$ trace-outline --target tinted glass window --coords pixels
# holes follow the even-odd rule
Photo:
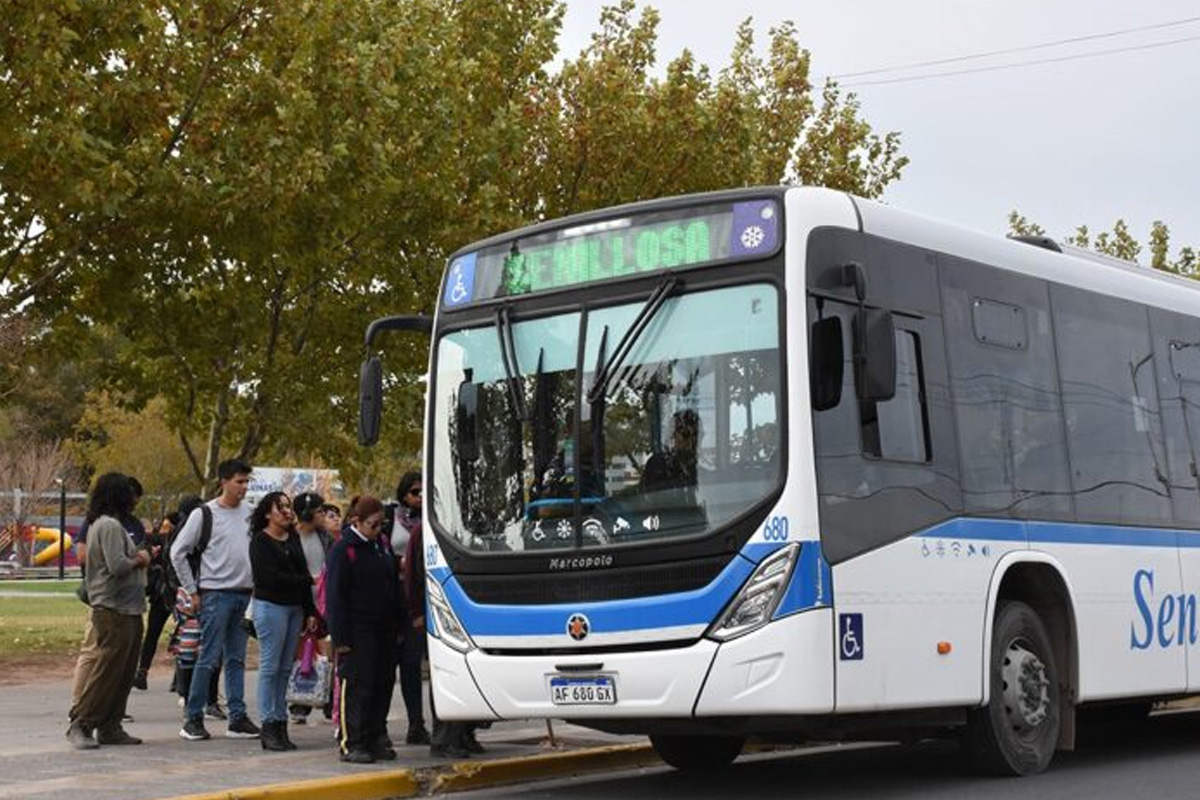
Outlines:
[[[897,330],[895,343],[896,351],[896,393],[892,399],[884,402],[860,403],[860,417],[864,452],[880,458],[923,463],[929,459],[927,413],[925,406],[924,380],[920,360],[920,348],[916,334],[905,330]]]
[[[1152,310],[1151,322],[1171,498],[1176,523],[1192,528],[1200,524],[1200,495],[1198,491],[1200,455],[1200,324],[1196,320],[1166,311]]]
[[[1073,511],[1048,294],[1045,282],[942,256],[943,300],[953,408],[957,425],[964,505],[968,511],[1019,517],[1071,518]],[[1010,346],[1019,340],[1025,341],[1022,347]]]
[[[1051,289],[1056,337],[1061,358],[1059,366],[1077,515],[1082,522],[1167,523],[1171,521],[1167,473],[1158,400],[1155,356],[1150,341],[1147,310],[1132,303],[1055,285]]]

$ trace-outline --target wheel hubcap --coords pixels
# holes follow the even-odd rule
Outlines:
[[[1024,642],[1019,640],[1011,642],[1006,651],[1001,672],[1006,713],[1013,728],[1021,733],[1034,729],[1046,719],[1050,709],[1050,685],[1045,665],[1037,654],[1028,649]]]

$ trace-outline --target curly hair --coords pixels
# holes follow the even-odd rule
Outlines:
[[[97,480],[90,496],[85,520],[90,524],[103,515],[119,519],[129,515],[136,505],[136,498],[128,476],[117,472],[102,474]]]
[[[281,491],[274,491],[263,496],[253,510],[250,519],[250,534],[256,534],[266,529],[270,512],[277,507],[280,499],[288,497],[286,493]]]

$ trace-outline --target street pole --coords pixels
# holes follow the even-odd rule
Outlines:
[[[59,477],[57,480],[60,490],[60,500],[59,509],[60,513],[58,565],[59,569],[59,580],[65,579],[65,557],[66,501],[65,480]]]

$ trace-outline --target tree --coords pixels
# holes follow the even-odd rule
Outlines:
[[[76,428],[74,439],[66,444],[66,450],[74,459],[82,474],[89,476],[115,471],[136,477],[142,485],[147,499],[157,498],[156,513],[180,495],[196,491],[196,480],[183,452],[179,447],[176,434],[166,424],[164,412],[166,401],[160,397],[153,398],[138,411],[131,410],[107,392],[101,391],[89,395],[84,412]]]
[[[28,313],[50,333],[31,340],[48,364],[72,363],[82,342],[107,331],[113,346],[85,390],[108,388],[135,412],[160,396],[161,414],[198,481],[213,485],[217,462],[232,455],[252,461],[303,452],[343,468],[350,480],[412,458],[419,449],[425,349],[407,342],[391,348],[386,451],[365,455],[354,443],[355,375],[365,323],[382,314],[431,309],[445,257],[466,242],[548,217],[651,196],[751,184],[805,181],[876,196],[904,168],[896,133],[878,137],[860,117],[857,101],[827,83],[814,99],[807,56],[790,24],[771,32],[769,56],[757,58],[749,21],[737,30],[732,64],[715,79],[686,52],[670,63],[664,80],[653,77],[657,14],[648,8],[636,22],[630,0],[605,10],[592,46],[554,76],[548,73],[563,9],[557,0],[363,0],[350,4],[242,0],[12,1],[0,21],[0,319]]]
[[[1122,219],[1117,219],[1111,231],[1103,231],[1093,238],[1088,225],[1079,225],[1073,233],[1063,239],[1063,244],[1088,249],[1123,260],[1136,262],[1141,254],[1143,247],[1129,230],[1127,223]],[[1200,276],[1197,248],[1186,246],[1180,249],[1178,257],[1173,260],[1170,254],[1170,229],[1160,221],[1155,221],[1151,228],[1148,247],[1151,255],[1150,267],[1192,278]],[[1045,236],[1044,229],[1015,211],[1008,215],[1009,235]]]
[[[20,534],[36,510],[39,496],[53,487],[57,478],[70,482],[68,461],[59,442],[45,440],[32,435],[29,427],[19,414],[13,414],[8,422],[9,435],[0,437],[0,540],[9,540],[14,548],[18,563],[28,565],[32,554],[32,542]],[[6,543],[0,541],[0,551],[6,550]]]

